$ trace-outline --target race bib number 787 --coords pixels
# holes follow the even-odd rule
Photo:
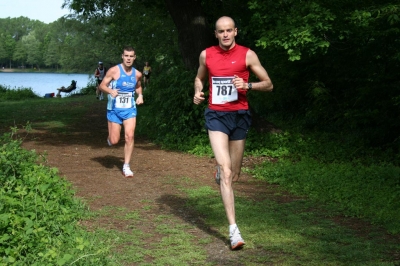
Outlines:
[[[213,77],[211,78],[212,84],[212,104],[224,104],[228,102],[237,101],[238,99],[238,92],[236,88],[232,83],[233,78],[234,79],[233,75],[228,77]]]

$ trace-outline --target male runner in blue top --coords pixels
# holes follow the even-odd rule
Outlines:
[[[121,126],[123,123],[125,136],[124,159],[124,164],[122,170],[124,177],[133,177],[133,173],[129,166],[134,147],[134,135],[136,124],[136,116],[137,114],[136,105],[143,104],[143,99],[141,83],[142,73],[136,70],[133,66],[136,56],[134,49],[129,46],[124,48],[122,56],[122,63],[111,68],[107,72],[99,88],[104,92],[108,93],[107,117],[108,121],[108,129],[109,133],[107,141],[110,146],[118,143],[120,139]],[[134,96],[136,91],[138,95],[136,102]]]

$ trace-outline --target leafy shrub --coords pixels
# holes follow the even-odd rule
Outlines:
[[[85,95],[94,95],[96,91],[97,83],[97,82],[94,77],[93,77],[89,79],[87,86],[81,89],[79,93]]]
[[[276,134],[260,134],[256,133],[253,129],[250,129],[246,140],[245,155],[278,157],[276,158],[288,156],[290,153],[289,149],[290,141],[290,136],[288,133]]]
[[[77,226],[77,222],[81,217],[85,209],[84,205],[74,198],[74,193],[70,184],[65,180],[57,175],[57,170],[49,168],[39,163],[39,156],[33,151],[28,151],[21,148],[21,140],[13,140],[13,134],[4,134],[0,139],[0,265],[62,265],[76,261],[74,265],[105,265],[106,261],[103,249],[95,250],[94,246],[89,239],[90,235]],[[90,251],[91,256],[86,255]]]
[[[21,100],[36,98],[40,97],[34,93],[31,88],[22,88],[12,89],[8,87],[4,87],[0,85],[0,101]]]
[[[157,79],[152,80],[152,84],[144,91],[144,96],[145,104],[149,106],[145,115],[139,118],[138,127],[141,127],[141,134],[145,135],[157,143],[161,144],[166,148],[183,150],[191,148],[191,138],[198,135],[201,131],[205,132],[203,128],[203,119],[204,105],[196,107],[193,103],[193,98],[194,92],[193,85],[195,74],[193,71],[184,71],[172,68],[156,77]]]

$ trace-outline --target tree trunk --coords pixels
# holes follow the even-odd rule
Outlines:
[[[177,28],[178,32],[179,49],[181,53],[186,69],[197,69],[199,64],[199,56],[202,50],[213,44],[214,37],[212,28],[209,27],[207,23],[206,18],[202,10],[201,0],[165,0],[166,5],[171,16]]]

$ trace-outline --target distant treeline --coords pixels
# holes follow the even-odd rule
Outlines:
[[[104,41],[103,30],[102,26],[92,21],[81,22],[76,19],[61,18],[49,25],[37,20],[32,20],[26,17],[12,18],[0,19],[0,68],[32,69],[39,70],[45,68],[53,71],[74,72],[93,72],[99,61],[114,63],[118,61],[120,51],[113,52],[113,47]]]

